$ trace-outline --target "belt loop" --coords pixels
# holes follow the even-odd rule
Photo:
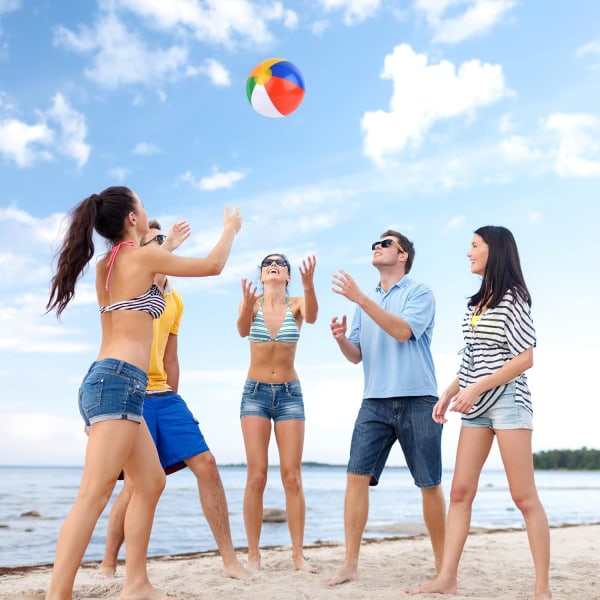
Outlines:
[[[284,381],[285,389],[286,394],[289,394],[289,383],[287,380],[285,383]]]
[[[120,375],[125,365],[125,362],[121,360],[118,363],[115,373],[118,375]]]

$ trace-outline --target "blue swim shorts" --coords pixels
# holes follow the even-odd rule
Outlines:
[[[161,464],[167,475],[186,467],[183,461],[199,454],[209,451],[208,447],[197,421],[181,396],[173,391],[167,391],[156,393],[147,393],[145,398],[143,415],[157,448]]]
[[[508,385],[506,389],[498,398],[492,406],[479,416],[471,419],[462,417],[461,421],[463,426],[468,427],[488,427],[494,430],[533,429],[532,415],[530,411],[522,405],[515,402],[516,384],[513,382]]]
[[[347,472],[371,477],[370,485],[377,485],[393,444],[399,442],[414,482],[417,487],[424,488],[434,487],[441,483],[442,468],[441,451],[441,437],[443,426],[432,419],[432,409],[438,399],[433,396],[363,399],[354,427]]]
[[[300,382],[296,380],[276,384],[259,382],[251,379],[247,379],[244,386],[241,403],[240,417],[251,416],[257,416],[271,419],[275,422],[287,420],[305,420],[303,397]]]
[[[125,419],[141,423],[147,379],[147,374],[137,367],[120,360],[107,358],[93,363],[84,378],[79,390],[79,409],[86,426],[105,420],[118,420]]]

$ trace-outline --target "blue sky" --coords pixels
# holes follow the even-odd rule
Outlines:
[[[388,227],[399,229],[415,242],[416,258],[412,276],[431,285],[438,301],[433,347],[440,390],[454,377],[462,344],[460,325],[466,298],[479,287],[465,257],[474,229],[485,224],[505,225],[515,233],[532,299],[538,342],[530,378],[535,412],[534,449],[597,447],[597,424],[600,419],[597,384],[600,289],[598,259],[600,156],[600,5],[594,0],[578,0],[576,11],[560,1],[466,0],[298,0],[291,2],[236,0],[105,0],[82,2],[0,0],[0,278],[0,464],[82,464],[85,441],[76,403],[78,385],[99,347],[99,321],[90,268],[61,322],[44,313],[52,264],[66,213],[81,199],[110,185],[126,184],[138,193],[150,214],[168,227],[174,220],[188,219],[194,235],[179,252],[203,256],[218,238],[224,205],[238,206],[245,220],[224,273],[218,278],[174,281],[187,306],[180,336],[181,388],[220,463],[244,461],[238,414],[241,391],[248,364],[248,342],[237,335],[235,324],[243,277],[256,277],[259,260],[270,251],[285,252],[295,265],[291,294],[302,292],[296,267],[309,252],[317,255],[316,285],[320,307],[318,323],[304,327],[296,359],[307,411],[305,460],[344,463],[362,391],[362,369],[345,361],[329,333],[332,316],[353,313],[353,305],[331,291],[331,275],[342,267],[366,290],[378,283],[369,246]],[[307,84],[303,104],[289,117],[273,120],[254,113],[245,96],[246,77],[257,62],[280,56],[298,65]],[[460,418],[452,414],[444,436],[444,465],[452,467]],[[390,463],[404,464],[397,448]]]

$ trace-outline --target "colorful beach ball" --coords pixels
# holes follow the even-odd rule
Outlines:
[[[259,63],[249,74],[246,85],[246,91],[249,102],[256,112],[264,116],[274,118],[287,116],[297,109],[303,99],[305,91],[305,86],[303,78],[297,67],[287,60],[280,58],[270,58]]]

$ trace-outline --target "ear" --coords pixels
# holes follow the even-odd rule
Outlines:
[[[135,226],[137,221],[137,217],[135,213],[132,210],[128,215],[128,221],[130,225]]]

